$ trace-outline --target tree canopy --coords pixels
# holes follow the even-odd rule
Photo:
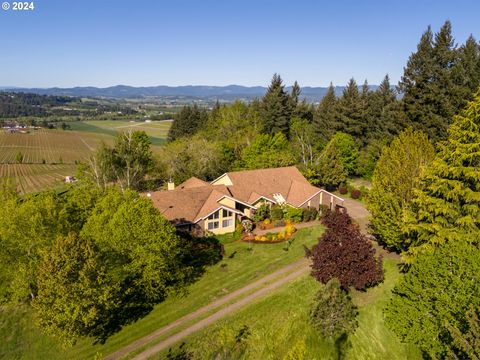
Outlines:
[[[424,133],[409,128],[396,137],[389,146],[384,148],[376,166],[372,181],[372,188],[369,193],[367,206],[372,215],[371,222],[374,232],[387,247],[396,251],[404,251],[408,246],[405,238],[406,212],[414,197],[414,191],[419,181],[419,177],[424,168],[430,164],[434,156],[434,148]]]
[[[469,358],[451,335],[452,329],[462,329],[456,338],[468,329],[467,310],[472,304],[475,309],[480,309],[480,283],[477,278],[480,273],[480,252],[478,245],[470,244],[464,239],[458,237],[455,241],[441,245],[432,252],[420,255],[393,291],[393,296],[386,310],[386,323],[404,341],[416,344],[431,358],[445,358],[451,352],[457,355],[451,358],[465,359]]]

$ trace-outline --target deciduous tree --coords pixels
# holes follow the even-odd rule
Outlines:
[[[383,280],[382,260],[375,257],[375,251],[372,245],[365,236],[360,231],[357,225],[352,223],[350,216],[345,211],[333,211],[326,215],[323,221],[327,228],[325,232],[320,238],[318,243],[312,247],[311,253],[312,263],[312,276],[320,282],[325,284],[334,277],[340,281],[342,288],[347,289],[351,286],[359,290],[375,285]]]
[[[406,217],[405,212],[408,208],[414,196],[414,190],[418,183],[421,172],[434,158],[434,148],[424,133],[409,128],[403,132],[387,147],[383,149],[382,154],[376,165],[372,181],[372,188],[369,193],[367,206],[372,215],[371,223],[375,233],[388,248],[398,251],[404,251],[408,246],[404,232]]]

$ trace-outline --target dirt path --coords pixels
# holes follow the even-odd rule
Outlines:
[[[119,359],[131,352],[142,347],[171,330],[194,319],[231,301],[243,294],[250,292],[262,286],[264,290],[279,281],[271,283],[274,280],[284,275],[288,275],[280,280],[289,278],[291,272],[295,270],[294,274],[301,270],[304,273],[309,270],[309,263],[307,259],[303,258],[270,274],[213,302],[193,312],[186,315],[167,325],[144,337],[139,339],[111,354],[103,359],[110,360]],[[171,338],[175,337],[179,334],[185,334],[181,336],[186,336],[195,331],[197,324],[214,316],[219,313],[227,314],[223,309],[205,319],[201,320],[197,323],[177,334],[165,340],[161,343],[167,342]],[[251,298],[253,301],[252,295],[256,294],[260,291],[258,291],[244,298]],[[224,308],[227,309],[239,302],[237,302]],[[260,294],[255,297],[262,296]],[[190,329],[190,333],[186,331]]]
[[[106,360],[117,360],[136,350],[140,349],[169,331],[178,327],[227,303],[233,301],[241,295],[257,289],[256,291],[219,310],[205,318],[200,320],[183,330],[170,336],[137,355],[133,360],[144,360],[167,348],[172,346],[180,340],[230,314],[251,302],[263,296],[285,284],[309,272],[310,270],[309,262],[305,257],[295,262],[268,275],[209,304],[193,312],[188,314],[144,337],[139,339],[111,354],[103,358]],[[369,214],[362,203],[351,199],[345,199],[345,205],[349,213],[360,225],[363,231],[367,231],[368,218]]]
[[[309,272],[309,266],[304,266],[299,269],[276,281],[245,297],[238,301],[201,320],[184,330],[164,340],[134,357],[134,360],[144,360],[164,349],[173,345],[183,338],[209,325],[239,309],[256,299],[265,295],[283,285]]]

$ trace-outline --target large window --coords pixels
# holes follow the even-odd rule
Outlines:
[[[227,220],[223,220],[222,222],[222,226],[223,228],[232,226],[233,224],[233,219],[229,219]]]
[[[208,230],[217,229],[219,226],[219,222],[217,221],[212,221],[214,222],[209,222],[208,225]]]
[[[223,209],[223,217],[230,217],[232,216],[232,212],[227,210]]]
[[[219,211],[216,212],[212,214],[208,217],[209,220],[218,219],[219,217]]]

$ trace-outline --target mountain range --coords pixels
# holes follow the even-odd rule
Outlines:
[[[250,100],[261,97],[266,93],[267,87],[257,86],[250,87],[237,85],[219,86],[189,85],[183,86],[162,86],[136,87],[124,85],[117,85],[115,86],[101,88],[97,87],[83,87],[61,88],[57,87],[47,88],[31,88],[1,87],[0,89],[6,91],[52,95],[57,95],[81,97],[97,97],[122,99],[131,98],[161,98],[193,100],[209,100],[232,101],[236,99]],[[303,87],[301,90],[301,98],[305,99],[309,102],[318,102],[326,93],[329,87]],[[335,89],[335,94],[340,95],[345,87],[338,85]],[[374,90],[378,87],[371,84],[370,88]],[[287,92],[291,90],[291,87],[286,87]]]

